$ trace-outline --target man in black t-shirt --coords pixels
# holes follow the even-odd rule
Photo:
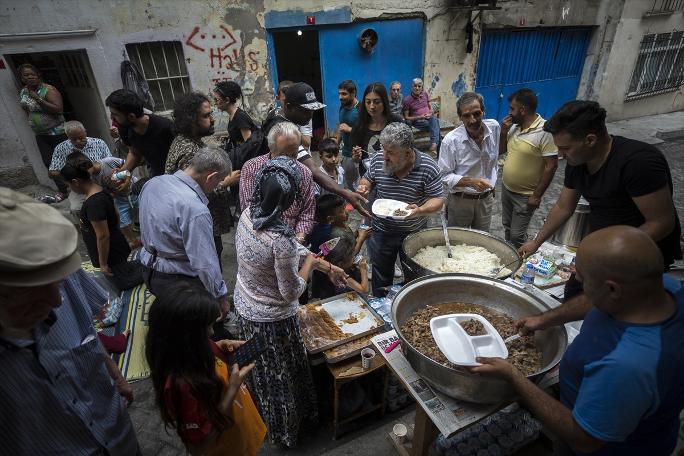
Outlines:
[[[110,93],[105,102],[109,109],[112,120],[116,122],[122,142],[130,148],[124,164],[121,169],[131,171],[138,166],[142,156],[147,161],[151,178],[163,174],[169,148],[175,136],[173,121],[154,114],[145,114],[143,110],[144,103],[135,93],[124,89],[120,89]]]
[[[572,216],[580,197],[584,197],[590,204],[591,212],[589,217],[590,231],[616,225],[626,225],[638,227],[652,237],[660,249],[663,256],[665,269],[676,259],[683,258],[679,241],[681,230],[677,213],[672,200],[673,187],[669,166],[663,154],[652,146],[642,142],[608,134],[605,124],[606,111],[595,101],[573,101],[565,104],[545,123],[544,130],[552,134],[559,153],[567,158],[564,187],[556,203],[549,213],[546,221],[536,238],[522,245],[518,251],[524,256],[529,256]],[[566,289],[567,301],[578,287],[573,287],[573,280]]]

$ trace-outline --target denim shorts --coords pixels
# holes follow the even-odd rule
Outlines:
[[[114,198],[115,205],[119,213],[120,223],[121,228],[131,225],[133,222],[132,215],[132,211],[138,208],[138,196],[136,195],[130,194],[126,196],[118,196]]]

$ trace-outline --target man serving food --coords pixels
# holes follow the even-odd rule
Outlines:
[[[524,318],[516,323],[516,329],[523,335],[567,322],[584,319],[581,331],[569,347],[560,363],[560,403],[531,382],[519,371],[502,358],[477,358],[483,365],[470,369],[474,373],[499,377],[511,382],[522,403],[554,434],[560,438],[555,454],[632,455],[670,455],[675,448],[679,423],[678,415],[684,406],[684,310],[684,291],[678,281],[662,273],[663,256],[655,242],[642,229],[626,226],[615,226],[596,231],[585,238],[580,245],[576,263],[577,279],[583,284],[586,300],[571,300],[544,314]]]
[[[427,222],[426,216],[440,211],[443,206],[443,188],[437,163],[428,155],[414,148],[412,129],[406,124],[396,122],[391,123],[382,130],[380,137],[382,151],[371,158],[370,166],[358,185],[357,192],[367,199],[372,188],[376,190],[375,196],[379,199],[390,199],[406,202],[406,207],[395,217],[406,217],[401,219],[384,219],[373,213],[372,220],[372,234],[367,244],[372,263],[372,290],[374,296],[380,296],[381,289],[392,284],[394,272],[394,265],[404,239],[410,234],[423,229]]]

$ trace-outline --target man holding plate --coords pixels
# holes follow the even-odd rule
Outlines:
[[[375,187],[377,199],[397,200],[406,203],[404,210],[408,214],[396,216],[392,214],[372,213],[372,234],[367,244],[372,264],[372,291],[374,296],[381,296],[380,288],[390,286],[393,281],[395,261],[405,237],[426,227],[427,221],[426,216],[439,212],[444,204],[443,188],[437,163],[428,155],[414,148],[412,129],[404,123],[394,122],[386,126],[382,131],[380,137],[382,152],[375,155],[371,160],[369,168],[358,185],[357,192],[367,198],[371,190]]]

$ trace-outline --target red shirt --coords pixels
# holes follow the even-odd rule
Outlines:
[[[430,113],[429,96],[427,92],[423,91],[417,98],[412,92],[404,98],[403,105],[403,111],[409,111],[409,117],[414,117]]]

